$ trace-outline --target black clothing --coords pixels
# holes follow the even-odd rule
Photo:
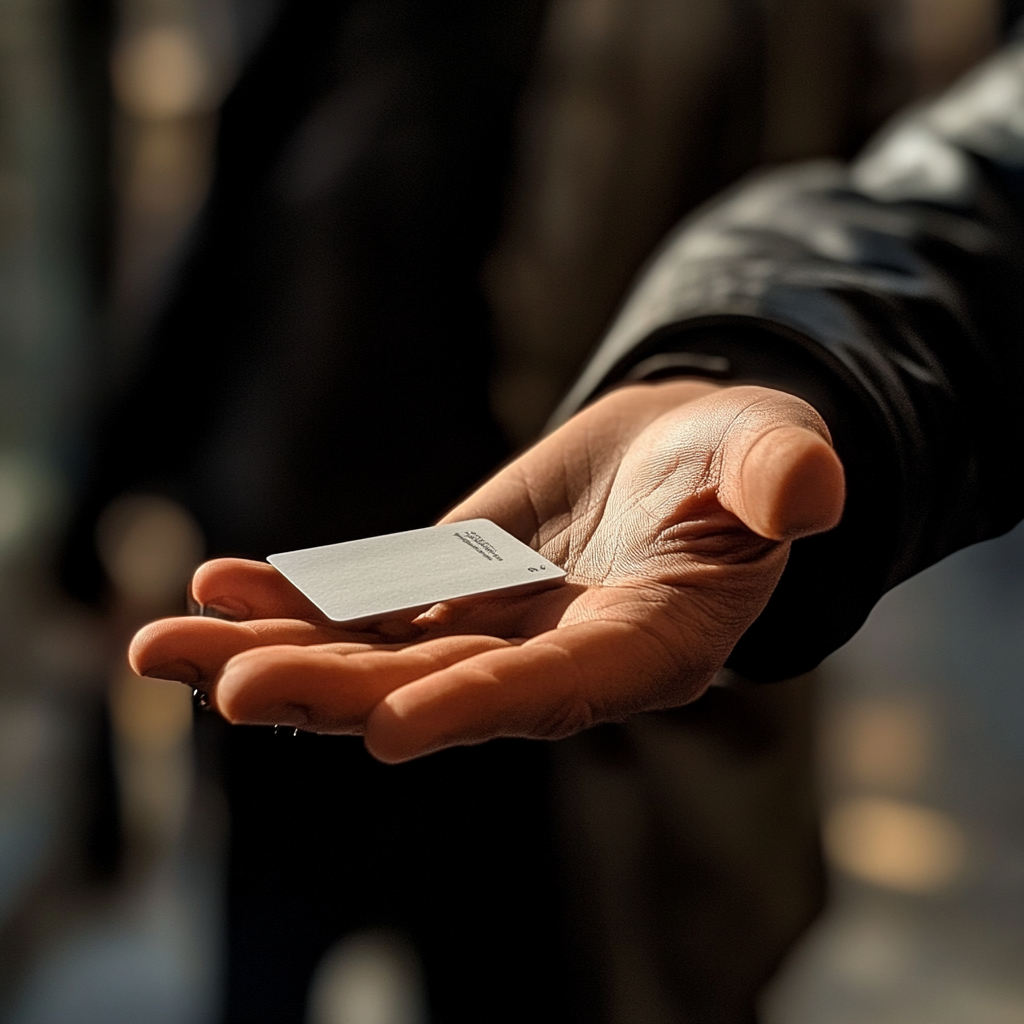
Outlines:
[[[126,488],[164,492],[179,499],[200,519],[211,552],[263,557],[276,550],[411,528],[437,517],[507,453],[488,408],[489,324],[478,272],[498,230],[513,138],[513,116],[539,32],[538,4],[513,0],[484,5],[459,0],[427,5],[409,0],[290,0],[223,107],[210,197],[166,306],[142,354],[140,370],[105,419],[95,444],[97,454],[65,575],[79,594],[97,586],[91,539],[93,517],[111,497]]]
[[[65,573],[80,595],[96,588],[92,526],[104,504],[124,489],[162,492],[188,506],[204,528],[209,552],[262,558],[274,551],[417,527],[430,523],[506,456],[507,448],[488,408],[489,324],[478,272],[498,230],[512,146],[514,110],[536,46],[540,8],[529,0],[418,2],[407,0],[289,0],[223,108],[211,196],[137,373],[102,426]],[[550,747],[513,741],[441,755],[394,769],[373,761],[357,739],[275,734],[270,729],[221,728],[224,781],[230,807],[226,1020],[248,1024],[301,1022],[311,974],[324,951],[347,931],[383,925],[404,930],[423,959],[433,1018],[448,1021],[506,1021],[560,1019],[563,987],[550,804]]]
[[[1018,410],[1024,372],[1024,46],[1017,41],[936,101],[895,121],[851,168],[822,162],[777,170],[744,183],[684,224],[647,268],[619,318],[562,408],[562,417],[615,381],[683,373],[712,375],[775,387],[804,397],[824,415],[847,472],[849,501],[840,526],[826,535],[797,541],[781,582],[764,612],[737,645],[728,664],[749,678],[782,679],[807,671],[853,636],[883,592],[961,547],[1006,532],[1024,516],[1024,478],[1011,468],[1020,463],[1024,429]]]

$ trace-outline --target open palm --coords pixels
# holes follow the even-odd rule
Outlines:
[[[389,621],[355,633],[330,622],[269,565],[233,559],[214,560],[198,569],[192,587],[196,601],[230,618],[178,618],[152,623],[133,640],[130,659],[141,673],[203,686],[220,712],[233,722],[285,724],[321,732],[362,733],[372,754],[396,762],[448,746],[503,736],[559,737],[637,712],[681,705],[700,695],[770,596],[785,566],[791,539],[835,526],[843,509],[843,474],[821,419],[810,406],[791,396],[762,388],[674,382],[628,386],[602,399],[502,470],[445,518],[451,521],[482,517],[492,520],[567,570],[566,585],[530,596],[470,599],[435,606],[412,622]]]

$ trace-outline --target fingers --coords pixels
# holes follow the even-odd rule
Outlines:
[[[738,387],[715,396],[716,414],[725,431],[720,433],[718,495],[720,503],[759,535],[775,540],[790,540],[831,529],[840,521],[845,500],[844,467],[833,450],[825,423],[811,406],[794,396],[764,388]]]
[[[831,529],[838,524],[842,514],[845,497],[844,469],[831,446],[816,433],[801,427],[780,427],[762,435],[748,451],[740,469],[740,517],[753,530],[763,536],[778,540],[789,540]]]
[[[342,651],[276,647],[249,650],[231,659],[211,692],[211,700],[224,717],[234,723],[286,725],[323,733],[360,732],[370,711],[393,690],[419,678],[434,674],[465,658],[510,646],[507,641],[483,636],[444,637],[399,650],[378,650],[347,648]]]
[[[600,721],[620,719],[636,711],[681,704],[697,697],[710,680],[713,670],[696,659],[688,666],[668,652],[670,647],[649,633],[623,622],[587,622],[559,629],[518,646],[484,652],[393,691],[372,711],[366,724],[365,741],[370,753],[387,763],[399,762],[454,745],[479,743],[498,736],[554,738],[570,735]]]
[[[239,620],[258,618],[288,618],[315,621],[324,619],[323,613],[270,564],[235,558],[221,558],[207,562],[199,567],[193,577],[191,588],[195,601],[225,618]]]
[[[129,649],[129,661],[133,669],[141,675],[175,680],[194,686],[204,685],[214,679],[229,659],[250,648],[284,644],[305,645],[365,640],[360,634],[346,634],[334,628],[292,619],[263,619],[250,622],[232,622],[208,618],[189,617],[166,619],[149,624],[135,635]]]

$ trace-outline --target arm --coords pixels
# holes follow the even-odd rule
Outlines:
[[[683,228],[653,264],[565,408],[567,416],[614,382],[673,373],[714,373],[766,387],[636,383],[592,403],[470,497],[451,517],[489,516],[569,569],[571,585],[539,599],[480,602],[435,608],[415,622],[382,624],[374,633],[344,634],[324,621],[269,566],[220,560],[199,569],[194,596],[244,621],[170,620],[147,627],[132,645],[133,664],[141,671],[201,685],[231,721],[284,723],[322,731],[363,733],[372,752],[388,761],[501,735],[558,737],[599,721],[693,700],[725,660],[746,674],[771,678],[806,670],[850,636],[884,590],[954,549],[1007,528],[1021,515],[1021,483],[1005,466],[1018,464],[1021,445],[1012,405],[1020,386],[1022,248],[1013,166],[1015,93],[991,88],[991,74],[1021,86],[1021,51],[1012,49],[964,89],[909,119],[850,171],[826,165],[785,171],[744,186]],[[843,507],[843,472],[829,438],[844,462],[851,496],[841,525],[829,534]],[[982,142],[955,134],[959,103],[960,123],[981,132]],[[992,94],[1004,96],[983,118],[975,106]],[[1007,147],[982,151],[989,136]]]
[[[1021,393],[1024,346],[1024,237],[1024,43],[1015,43],[935,102],[895,122],[850,169],[826,163],[784,169],[750,180],[682,226],[648,268],[612,330],[561,409],[562,419],[615,381],[694,372],[776,388],[803,397],[823,415],[847,474],[848,504],[840,527],[828,534],[798,541],[771,601],[731,654],[729,665],[753,678],[782,678],[808,670],[852,636],[884,591],[957,549],[1008,530],[1024,515],[1024,488],[1020,474],[1006,469],[1020,464],[1024,440],[1015,406]]]

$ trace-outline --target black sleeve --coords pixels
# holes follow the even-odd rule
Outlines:
[[[778,679],[805,672],[849,639],[885,591],[961,547],[1005,532],[1024,516],[1024,432],[1021,425],[1024,335],[1024,40],[1009,46],[940,98],[889,125],[851,168],[822,162],[785,168],[750,179],[682,224],[653,260],[558,414],[563,418],[615,383],[671,375],[703,375],[769,386],[804,397],[822,413],[846,468],[849,497],[842,523],[830,533],[796,542],[785,574],[768,606],[736,646],[728,664],[751,678]]]

